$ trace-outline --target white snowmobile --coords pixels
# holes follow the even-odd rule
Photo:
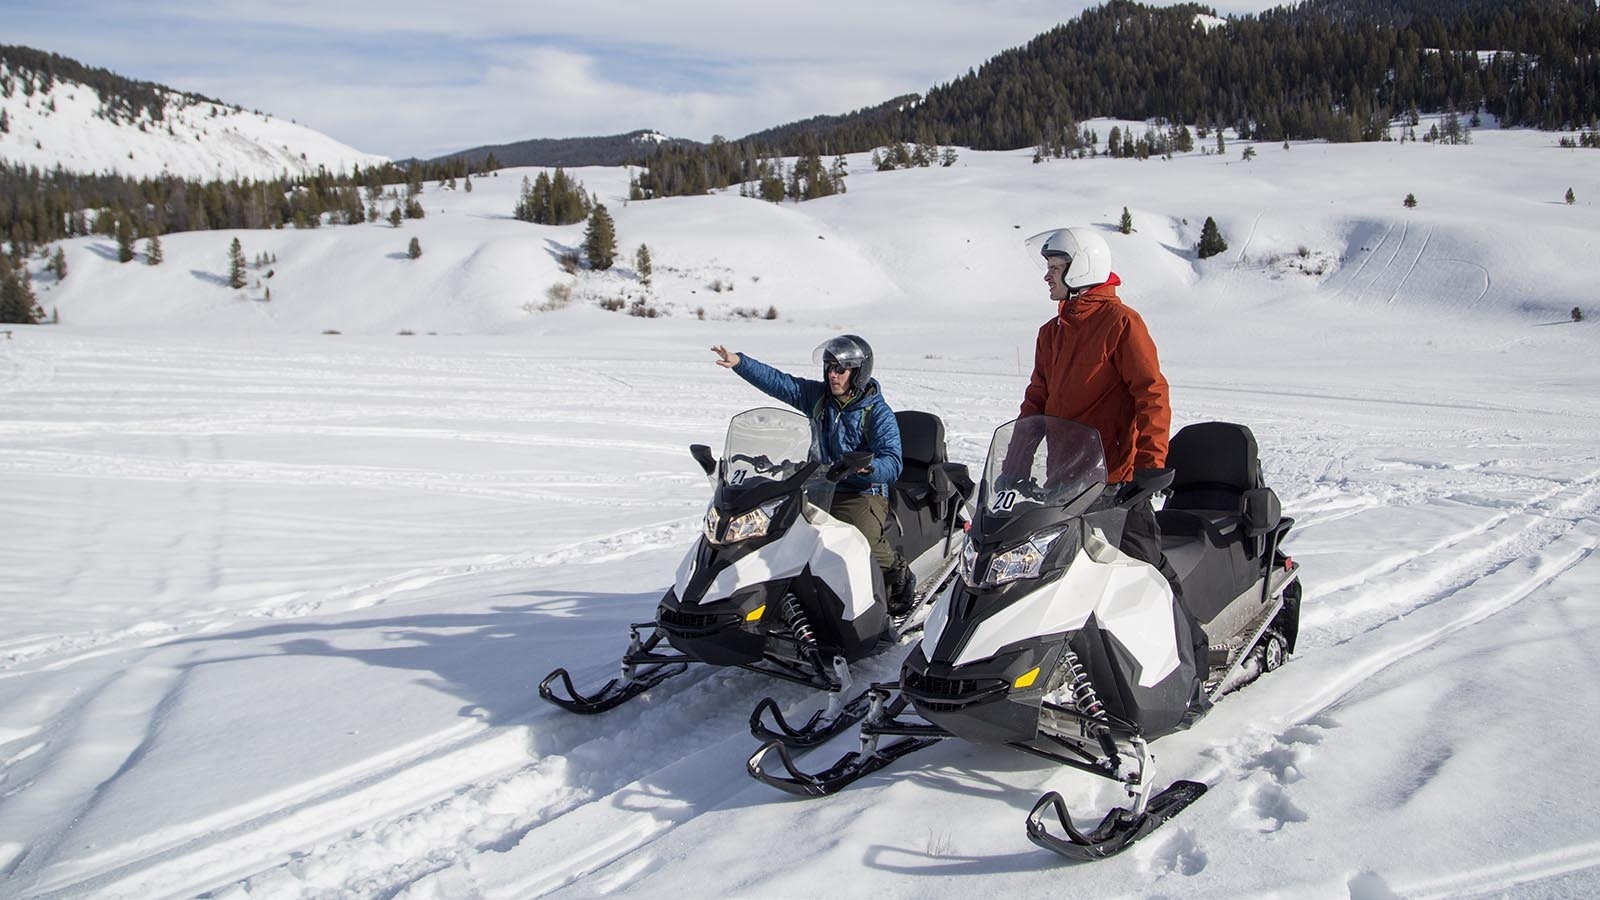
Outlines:
[[[865,690],[853,695],[850,665],[921,624],[933,597],[954,579],[957,540],[974,485],[964,465],[946,462],[942,421],[928,412],[897,412],[902,438],[903,474],[890,488],[890,541],[908,562],[918,586],[909,609],[894,617],[889,612],[884,581],[863,534],[827,513],[836,482],[872,460],[870,452],[851,453],[825,470],[815,456],[811,419],[789,409],[759,408],[740,413],[731,419],[720,463],[705,444],[689,448],[716,488],[699,538],[681,563],[674,583],[659,603],[654,622],[634,624],[620,675],[591,696],[578,693],[566,669],[555,669],[539,685],[541,697],[571,712],[589,714],[607,711],[696,663],[739,667],[829,691],[829,704],[798,729],[788,725],[772,698],[763,699],[750,718],[754,736],[804,747],[824,740],[860,720],[868,708]],[[765,725],[764,712],[773,714],[773,726]]]
[[[1005,745],[1124,784],[1133,803],[1113,810],[1087,835],[1074,825],[1059,794],[1048,792],[1036,803],[1026,822],[1034,843],[1071,858],[1094,860],[1120,851],[1204,794],[1205,784],[1181,780],[1151,797],[1153,769],[1147,742],[1193,723],[1223,694],[1282,664],[1296,642],[1301,592],[1297,566],[1279,547],[1293,520],[1282,516],[1278,498],[1262,481],[1254,436],[1245,426],[1211,421],[1183,428],[1170,442],[1169,467],[1126,486],[1108,486],[1100,438],[1094,429],[1063,419],[1032,415],[1006,424],[995,432],[955,589],[934,605],[920,641],[903,666],[900,683],[873,686],[858,749],[816,775],[798,771],[786,746],[770,741],[751,756],[746,769],[757,779],[801,797],[829,794],[900,757],[949,737]],[[1158,515],[1164,553],[1181,588],[1181,597],[1157,567],[1118,550],[1128,509],[1169,488],[1171,493]],[[1066,837],[1051,834],[1043,817],[1053,808]],[[785,772],[767,771],[762,764],[775,753]]]

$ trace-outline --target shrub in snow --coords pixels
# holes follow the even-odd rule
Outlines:
[[[419,258],[422,254],[419,238],[414,236],[410,240],[407,251],[408,258],[413,260]]]
[[[1571,311],[1571,320],[1574,322],[1579,322],[1583,321],[1583,313],[1579,307],[1575,306]]]
[[[1134,232],[1133,222],[1131,215],[1127,207],[1123,207],[1122,213],[1118,228],[1119,232],[1125,235]]]
[[[1569,205],[1575,204],[1575,195],[1573,190],[1569,187],[1565,194],[1565,202]]]
[[[1413,193],[1408,193],[1403,201],[1403,205],[1408,209],[1415,208],[1417,204],[1417,201]]]

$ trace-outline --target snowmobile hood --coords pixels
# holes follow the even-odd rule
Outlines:
[[[1086,290],[1076,297],[1058,302],[1058,316],[1063,322],[1072,323],[1110,304],[1120,304],[1120,299],[1115,288],[1122,283],[1120,278],[1115,272],[1111,272],[1107,281]]]

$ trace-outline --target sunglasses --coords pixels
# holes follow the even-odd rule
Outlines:
[[[825,369],[828,374],[845,374],[851,370],[834,362],[826,365]]]

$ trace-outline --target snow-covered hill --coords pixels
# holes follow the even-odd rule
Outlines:
[[[1600,281],[1600,157],[1536,132],[1481,131],[1470,146],[1270,144],[1174,159],[1030,162],[1031,153],[963,153],[954,167],[876,173],[854,156],[846,195],[781,207],[728,195],[624,204],[625,171],[574,171],[614,214],[622,253],[612,272],[566,274],[558,259],[582,234],[510,219],[522,172],[473,179],[473,192],[427,185],[424,220],[315,229],[167,235],[162,265],[119,264],[106,238],[66,241],[69,276],[58,284],[34,261],[39,299],[62,320],[0,339],[0,776],[0,897],[496,898],[627,896],[850,897],[1588,897],[1600,890],[1600,792],[1582,766],[1597,736],[1600,565],[1600,391],[1593,285]],[[831,798],[797,801],[745,777],[750,709],[769,694],[793,721],[818,704],[808,691],[736,670],[688,673],[603,716],[574,717],[538,700],[536,682],[560,665],[588,688],[614,676],[630,623],[649,621],[703,516],[708,489],[686,446],[720,443],[729,415],[770,401],[712,362],[715,343],[806,373],[813,345],[845,330],[871,339],[888,400],[944,418],[951,459],[974,465],[1021,400],[1036,328],[1054,312],[1024,237],[1069,222],[1103,228],[1130,301],[1149,321],[1171,384],[1176,426],[1214,418],[1250,425],[1293,528],[1288,544],[1307,586],[1299,647],[1283,669],[1229,697],[1194,727],[1154,743],[1158,780],[1203,779],[1208,794],[1122,857],[1075,867],[1027,842],[1022,819],[1041,790],[1059,790],[1076,811],[1122,803],[1114,786],[1004,748],[949,742],[906,758]],[[222,284],[232,237],[273,258],[241,292]],[[1207,215],[1219,222],[1229,251],[1200,261],[1192,249]],[[857,677],[894,679],[904,646],[875,657]],[[656,275],[647,291],[629,267],[638,243],[651,247]],[[855,746],[847,735],[801,758],[815,769]],[[655,319],[599,308],[617,298],[664,312]],[[1137,231],[1115,233],[1124,206]]]
[[[158,87],[160,116],[147,109],[112,109],[93,88],[71,80],[47,78],[24,66],[0,62],[0,82],[11,87],[0,96],[8,127],[0,136],[0,162],[89,174],[112,172],[136,178],[166,175],[199,180],[247,178],[258,179],[314,173],[320,166],[338,172],[385,162],[386,158],[356,150],[310,128],[267,115]]]

